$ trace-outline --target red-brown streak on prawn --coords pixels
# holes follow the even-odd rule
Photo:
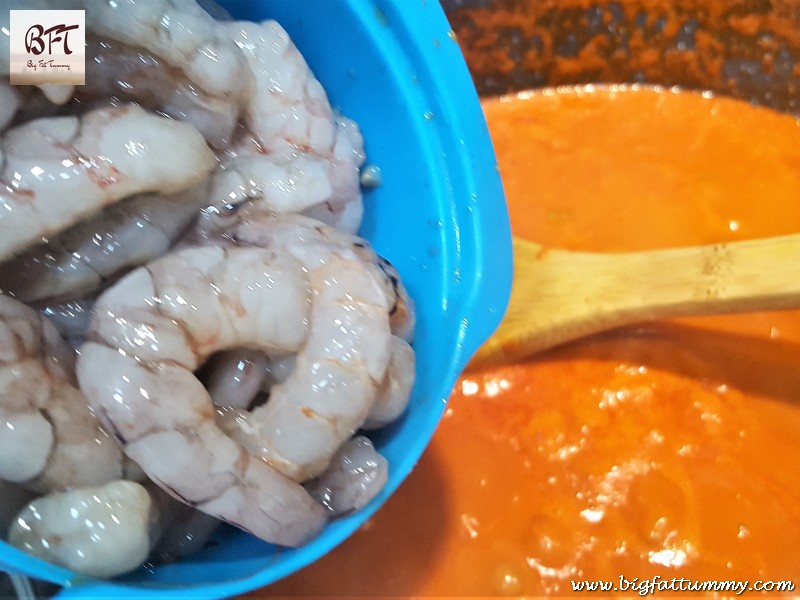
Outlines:
[[[185,325],[181,320],[170,319],[180,330],[184,337],[186,344],[193,356],[195,364],[202,365],[201,356],[195,350],[199,345],[189,329]],[[170,318],[165,315],[161,312],[160,291],[156,289],[156,294],[159,299],[158,306],[154,308],[159,317]],[[142,266],[146,271],[155,288],[155,284],[156,278],[148,265]],[[159,361],[159,363],[166,364],[172,363],[179,364],[174,361]],[[182,368],[186,367],[183,365],[178,365]]]

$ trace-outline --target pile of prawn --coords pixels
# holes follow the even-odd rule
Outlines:
[[[216,21],[192,0],[27,0],[14,8],[84,8],[88,27],[86,86],[13,87],[0,81],[0,522],[11,545],[93,577],[113,577],[149,561],[172,561],[198,548],[223,521],[277,545],[298,546],[315,537],[331,517],[363,507],[385,484],[388,466],[363,432],[382,427],[404,414],[414,380],[414,306],[395,269],[356,234],[363,214],[360,175],[366,158],[357,124],[332,109],[325,92],[284,30],[275,22]]]

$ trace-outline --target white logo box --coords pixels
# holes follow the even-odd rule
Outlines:
[[[17,85],[63,84],[76,85],[85,85],[85,10],[11,10],[9,34],[10,42],[10,84]]]

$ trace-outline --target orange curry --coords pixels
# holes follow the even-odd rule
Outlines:
[[[541,355],[526,363],[464,376],[458,383],[441,426],[416,471],[380,513],[345,544],[313,566],[259,593],[271,596],[471,596],[570,593],[570,580],[607,580],[682,577],[693,580],[790,580],[800,584],[800,311],[651,323],[599,336]],[[597,251],[619,251],[707,243],[800,232],[800,128],[794,118],[727,99],[686,92],[611,87],[548,91],[486,101],[484,106],[498,156],[515,234],[550,246]]]

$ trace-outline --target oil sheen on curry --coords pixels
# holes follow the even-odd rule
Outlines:
[[[681,577],[693,580],[800,580],[800,312],[778,312],[651,323],[587,339],[512,366],[466,375],[459,381],[434,442],[406,484],[379,514],[351,539],[315,565],[267,590],[274,595],[470,595],[570,593],[570,580],[607,580]],[[800,128],[795,118],[706,94],[647,88],[558,89],[485,101],[484,107],[498,156],[515,235],[553,247],[595,251],[628,251],[746,239],[800,231]]]

